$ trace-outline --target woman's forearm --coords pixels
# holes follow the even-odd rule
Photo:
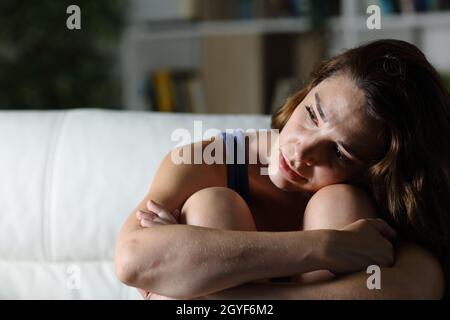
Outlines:
[[[364,299],[368,300],[377,299],[441,299],[444,291],[444,277],[440,265],[434,257],[421,247],[403,244],[398,249],[396,264],[389,268],[381,268],[379,273],[380,287],[371,289],[367,284],[369,277],[373,275],[363,271],[341,276],[329,281],[304,285],[298,283],[278,284],[247,284],[208,295],[204,299],[325,299]]]
[[[392,295],[392,291],[388,290],[378,291],[371,291],[364,285],[368,275],[360,272],[348,276],[324,282],[304,285],[300,283],[266,284],[252,283],[243,285],[214,293],[204,297],[207,300],[232,300],[241,299],[246,300],[250,299],[265,300],[290,300],[297,299],[301,300],[338,299],[389,299]]]
[[[360,299],[364,300],[381,299],[409,299],[420,298],[415,295],[417,291],[410,291],[410,286],[405,283],[399,282],[395,272],[388,269],[384,271],[384,280],[381,289],[374,289],[370,290],[366,284],[369,275],[363,272],[359,272],[355,273],[328,281],[304,285],[299,283],[275,284],[244,284],[244,285],[214,293],[203,298],[210,300],[226,300],[245,299],[271,300],[275,299],[288,300],[349,300]]]
[[[322,268],[319,257],[322,246],[323,233],[316,231],[294,232],[248,232],[213,229],[186,225],[169,225],[167,226],[136,230],[118,247],[117,255],[124,257],[123,262],[128,274],[120,279],[129,285],[153,291],[162,295],[178,298],[190,298],[202,296],[215,292],[240,285],[253,280],[276,277],[282,277],[306,272]]]

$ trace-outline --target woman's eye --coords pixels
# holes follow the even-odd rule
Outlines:
[[[318,121],[317,116],[316,116],[314,111],[312,110],[311,106],[305,106],[306,109],[308,113],[310,120],[316,125],[318,125]]]
[[[343,154],[337,145],[335,147],[335,152],[336,158],[337,158],[342,161],[345,162],[349,159],[345,156]]]

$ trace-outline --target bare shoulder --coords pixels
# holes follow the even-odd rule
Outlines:
[[[203,152],[214,143],[223,143],[220,136],[213,139],[202,141],[177,148],[168,152],[161,161],[151,184],[148,192],[128,216],[119,234],[119,240],[126,239],[131,232],[141,229],[140,225],[134,214],[139,210],[146,209],[147,200],[152,200],[161,204],[172,213],[176,209],[180,209],[186,200],[197,191],[208,187],[219,186],[226,186],[226,168],[224,164],[209,164],[204,162],[197,164],[192,162],[182,163],[178,163],[174,158],[174,153],[183,156],[183,151],[185,156],[189,153],[193,156],[195,152]]]
[[[201,141],[184,146],[176,148],[168,152],[160,164],[149,191],[149,195],[166,206],[169,210],[179,208],[190,195],[201,189],[214,186],[226,186],[226,168],[223,164],[223,156],[219,151],[217,155],[214,145],[223,144],[221,137],[214,137],[213,139]],[[221,159],[222,161],[215,161]]]

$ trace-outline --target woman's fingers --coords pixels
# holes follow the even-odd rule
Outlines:
[[[175,218],[173,214],[172,214],[166,209],[161,205],[157,203],[152,200],[148,200],[150,201],[147,201],[147,209],[151,211],[158,215],[161,218],[170,221],[175,224],[177,223],[177,219]]]
[[[145,219],[145,218],[140,220],[140,225],[145,228],[152,227],[156,225],[157,224],[152,221],[153,220]]]
[[[144,227],[151,227],[159,225],[170,225],[174,223],[171,223],[171,222],[157,217],[152,219],[142,218],[140,221],[141,226]]]
[[[152,227],[158,225],[162,225],[177,224],[180,216],[180,210],[176,209],[171,214],[161,205],[151,200],[147,201],[147,209],[142,209],[137,211],[136,214],[137,219],[140,220],[140,225],[143,227]]]
[[[150,220],[163,221],[164,221],[165,224],[174,224],[173,219],[169,220],[161,218],[161,217],[153,212],[145,210],[139,210],[136,215],[139,220],[145,219]]]
[[[144,218],[149,219],[156,218],[154,217],[159,217],[158,215],[150,211],[144,210],[138,210],[136,213],[137,218],[140,220]]]
[[[392,239],[396,237],[397,235],[396,231],[391,227],[389,225],[387,222],[381,219],[377,218],[378,219],[370,219],[371,222],[374,227],[385,237],[389,239]]]

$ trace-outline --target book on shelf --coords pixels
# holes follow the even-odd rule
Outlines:
[[[200,20],[219,20],[242,19],[270,18],[283,17],[297,17],[309,14],[312,0],[227,0],[221,1],[201,0],[197,0],[198,16]]]
[[[130,10],[131,20],[137,22],[155,22],[169,20],[193,20],[197,18],[198,10],[199,10],[198,5],[199,0],[132,0],[131,3]]]
[[[450,0],[367,0],[363,3],[365,4],[364,9],[371,5],[378,5],[380,8],[382,13],[389,14],[407,14],[428,12],[435,11],[442,11],[450,9]]]
[[[159,70],[154,70],[148,74],[144,81],[145,90],[143,90],[144,98],[148,109],[153,111],[168,112],[189,112],[200,113],[206,111],[204,99],[204,93],[203,84],[198,73],[193,70],[171,69],[161,69]]]
[[[168,70],[160,70],[154,72],[152,78],[153,89],[154,95],[154,101],[153,105],[157,107],[159,111],[166,112],[170,112],[174,110],[175,100],[175,90],[173,82],[172,75]]]
[[[320,1],[308,0],[133,0],[131,13],[133,21],[144,22],[151,22],[173,20],[195,20],[200,21],[268,18],[314,16],[319,17],[336,16],[340,14],[341,0]],[[366,8],[370,5],[378,5],[383,13],[390,14],[450,10],[450,0],[365,0],[357,3],[362,7],[361,13],[365,14]]]
[[[208,113],[206,103],[206,98],[205,89],[201,78],[198,74],[197,76],[189,78],[186,83],[188,92],[189,92],[188,96],[189,102],[188,104],[190,112],[204,114]]]
[[[237,18],[242,19],[251,19],[255,17],[254,15],[253,2],[252,0],[237,0],[236,5],[236,10]]]
[[[221,1],[201,0],[197,0],[198,16],[199,20],[227,20],[235,18],[236,6],[236,2],[231,0],[227,1]]]
[[[255,13],[255,17],[265,18],[288,17],[298,17],[310,15],[312,10],[313,0],[253,0],[253,6]]]
[[[259,18],[265,18],[284,17],[295,16],[299,15],[299,12],[301,1],[287,0],[270,0],[266,1],[262,0],[255,0],[253,3],[255,12],[255,16]]]

